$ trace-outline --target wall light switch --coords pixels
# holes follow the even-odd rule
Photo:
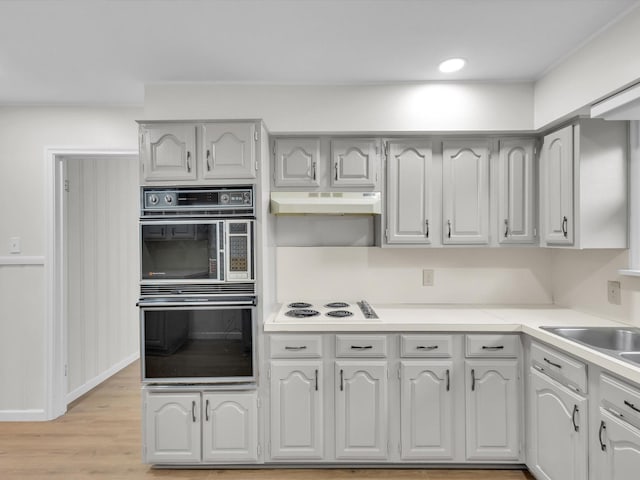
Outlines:
[[[621,305],[620,281],[607,281],[607,291],[608,301],[610,304]]]
[[[424,269],[423,272],[423,286],[433,286],[434,284],[434,270],[432,269]]]
[[[13,254],[17,254],[21,253],[21,238],[19,237],[11,237],[9,243],[9,253]]]

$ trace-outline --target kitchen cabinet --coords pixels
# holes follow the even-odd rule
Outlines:
[[[380,156],[380,141],[375,139],[345,138],[345,139],[331,139],[331,187],[359,187],[374,188],[378,183]]]
[[[323,377],[322,361],[300,360],[280,360],[271,362],[270,368],[271,404],[270,427],[270,458],[274,460],[322,460],[324,455],[324,410],[322,381]],[[305,353],[303,349],[298,352]]]
[[[636,480],[640,471],[640,430],[601,407],[600,412],[598,433],[598,441],[600,445],[599,460],[601,467],[598,478],[610,480]]]
[[[442,229],[442,244],[489,244],[489,156],[490,152],[488,140],[447,140],[443,142]]]
[[[152,464],[188,464],[193,465],[215,463],[255,463],[258,459],[257,406],[257,392],[214,392],[198,391],[152,392],[145,390],[143,394],[143,407],[144,457],[146,462]]]
[[[390,140],[385,143],[387,155],[387,221],[386,240],[388,244],[399,243],[429,245],[438,230],[434,222],[432,209],[440,204],[435,205],[433,165],[431,141],[422,139],[410,139],[408,140]]]
[[[534,186],[535,140],[531,138],[510,138],[499,140],[498,173],[497,193],[498,197],[498,208],[497,213],[498,227],[497,238],[499,244],[524,244],[536,242],[535,199],[536,199]]]
[[[530,372],[530,421],[528,426],[529,442],[529,453],[527,464],[531,472],[540,480],[588,480],[588,402],[586,398],[549,377],[532,366]]]
[[[299,187],[307,189],[319,188],[319,184],[320,138],[275,138],[273,150],[274,154],[274,187]]]
[[[196,160],[196,126],[192,124],[182,124],[161,123],[141,125],[139,134],[140,138],[141,177],[144,182],[165,181],[193,181],[197,179]]]
[[[141,184],[177,185],[202,185],[213,184],[235,180],[252,180],[256,178],[258,166],[258,155],[257,148],[259,123],[251,121],[238,121],[214,122],[141,122],[139,130],[140,144]]]
[[[401,458],[409,460],[452,460],[454,455],[453,446],[454,436],[453,407],[453,396],[455,392],[452,388],[451,380],[454,363],[450,360],[401,361],[400,385],[401,401],[400,415],[401,419]]]
[[[606,121],[595,119],[582,119],[544,136],[540,158],[540,221],[542,246],[550,246],[581,248],[627,248],[627,208],[628,128],[625,122]]]
[[[335,362],[335,377],[336,381],[335,402],[335,413],[336,459],[367,460],[387,460],[388,450],[387,361],[362,360],[342,361]]]

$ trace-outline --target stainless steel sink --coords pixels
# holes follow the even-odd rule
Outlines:
[[[569,340],[592,348],[603,353],[640,365],[640,328],[626,327],[540,327],[543,329]]]

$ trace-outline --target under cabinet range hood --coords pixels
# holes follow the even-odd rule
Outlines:
[[[370,215],[381,214],[381,192],[272,192],[270,204],[271,213],[277,215],[314,214],[337,215]]]

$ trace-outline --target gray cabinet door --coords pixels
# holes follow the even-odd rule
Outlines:
[[[335,365],[336,390],[335,403],[336,459],[386,460],[388,451],[387,361],[337,361]]]
[[[489,149],[487,141],[465,140],[452,140],[443,142],[443,215],[442,219],[443,225],[442,235],[444,244],[487,244],[489,240]]]
[[[320,138],[277,138],[274,142],[274,183],[275,187],[293,187],[314,188],[319,186],[320,173],[319,169],[320,143]]]
[[[387,143],[388,153],[387,165],[388,205],[387,214],[388,230],[387,243],[407,243],[430,244],[434,229],[432,213],[433,195],[432,153],[430,140],[392,140]]]
[[[401,361],[401,455],[403,459],[417,460],[421,459],[438,460],[453,460],[453,396],[451,378],[453,362],[448,360]]]
[[[527,462],[529,468],[539,480],[586,480],[588,476],[588,452],[587,435],[589,430],[588,421],[587,399],[573,392],[531,367],[530,374],[530,417],[529,426],[530,452]]]
[[[534,139],[507,139],[499,141],[500,147],[498,170],[498,242],[502,244],[519,243],[533,243],[535,239],[534,230],[535,226],[534,207],[535,194],[534,189]]]
[[[482,460],[511,461],[520,459],[520,442],[521,404],[519,392],[518,360],[466,360],[466,403],[467,407],[466,444],[467,460]]]
[[[377,186],[378,181],[380,158],[380,143],[378,139],[332,139],[331,144],[331,186],[336,187],[364,187],[373,188]]]
[[[208,462],[218,462],[222,463],[237,462],[254,462],[258,460],[257,449],[257,394],[254,392],[234,393],[203,393],[203,427],[202,431],[203,443],[203,461]]]
[[[202,142],[201,165],[202,179],[232,179],[255,178],[257,168],[255,156],[255,150],[256,140],[255,135],[256,131],[254,123],[207,123],[202,125]]]
[[[157,125],[146,125],[140,128],[140,152],[142,159],[142,176],[145,181],[172,181],[193,180],[197,179],[196,160],[196,126],[183,124],[159,124]]]
[[[147,396],[144,407],[145,411],[144,433],[145,437],[145,458],[148,463],[189,463],[200,462],[201,455],[200,393],[154,393]]]
[[[272,460],[323,459],[323,446],[324,440],[323,425],[322,376],[322,362],[300,360],[284,361],[271,361],[271,395],[270,456]]]
[[[573,244],[575,227],[574,216],[574,149],[573,126],[570,125],[544,137],[541,153],[540,162],[541,204],[541,223],[543,230],[543,240],[549,244],[568,245]]]
[[[619,419],[604,409],[600,407],[600,423],[598,431],[598,439],[601,445],[601,449],[595,453],[598,463],[601,467],[600,475],[596,477],[603,480],[636,480],[640,474],[640,430]]]

